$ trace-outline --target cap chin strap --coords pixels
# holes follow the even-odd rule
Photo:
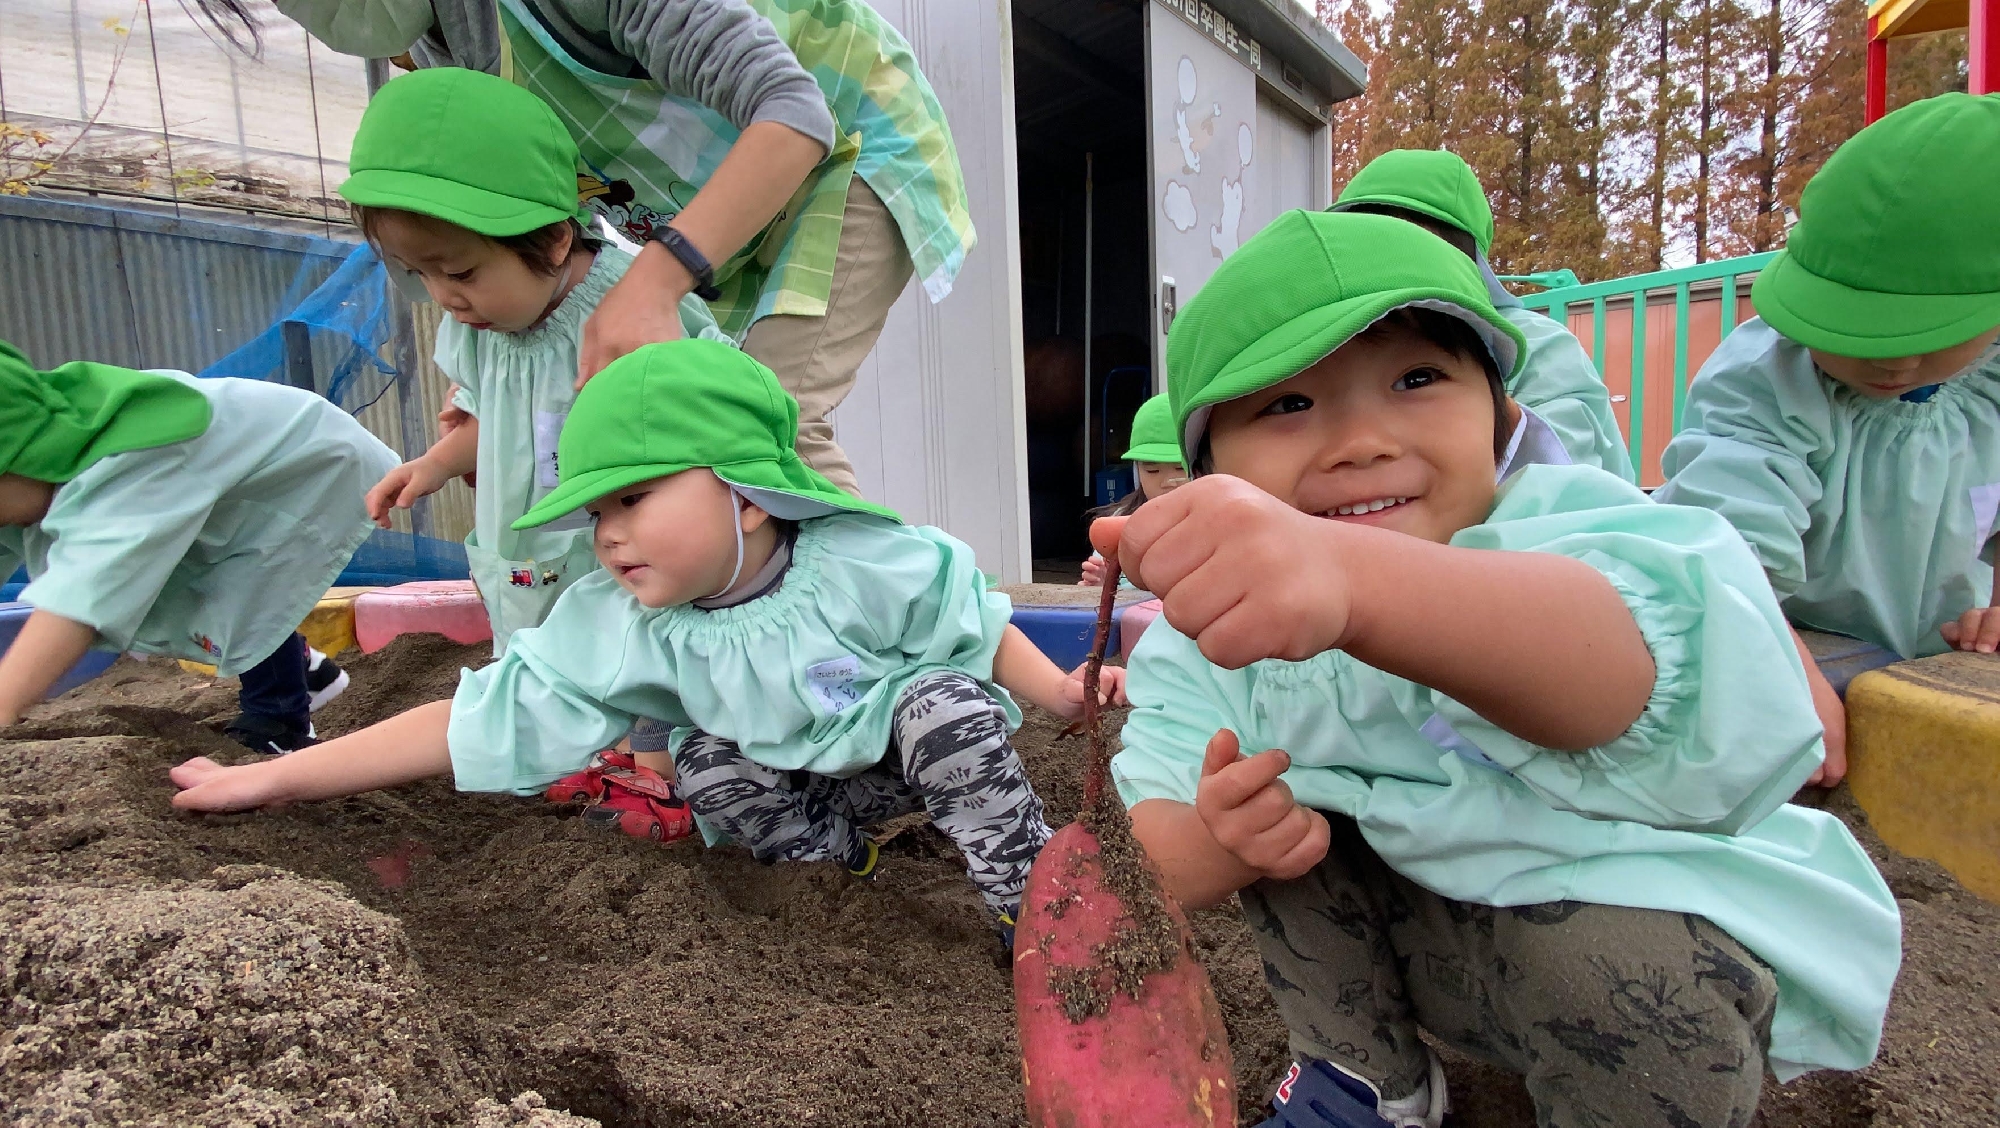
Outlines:
[[[743,497],[732,487],[729,492],[732,503],[732,523],[735,533],[736,559],[735,567],[730,577],[720,589],[703,598],[708,599],[717,599],[727,594],[736,584],[742,573],[745,556],[745,542],[741,522]]]

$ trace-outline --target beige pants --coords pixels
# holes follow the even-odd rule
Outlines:
[[[834,440],[832,424],[826,418],[852,390],[860,366],[877,341],[889,311],[914,273],[912,263],[894,218],[875,191],[856,176],[847,197],[826,316],[773,315],[755,322],[743,341],[744,351],[774,371],[781,385],[800,403],[797,451],[804,461],[844,490],[859,495],[852,463]]]

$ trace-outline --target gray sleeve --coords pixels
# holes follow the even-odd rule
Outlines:
[[[501,33],[497,9],[492,0],[432,0],[435,21],[430,31],[412,47],[411,57],[421,67],[456,66],[492,73],[499,71],[499,37]]]
[[[778,122],[832,149],[836,125],[821,88],[770,23],[743,0],[528,0],[558,39],[580,46],[588,44],[633,62],[670,92],[701,102],[741,129],[757,122]],[[628,73],[631,67],[604,67],[611,73]]]

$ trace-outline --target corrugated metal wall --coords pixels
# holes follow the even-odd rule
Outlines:
[[[0,335],[46,366],[83,358],[131,367],[200,371],[259,334],[281,317],[287,292],[303,292],[325,280],[358,244],[357,237],[332,238],[262,221],[223,222],[67,199],[0,197]],[[365,427],[406,456],[422,452],[435,438],[435,417],[445,402],[447,379],[429,362],[440,312],[433,306],[415,307],[416,393],[421,400],[407,415],[424,426],[405,443],[402,408],[393,390],[357,415]],[[431,499],[429,535],[461,540],[471,526],[471,492],[456,481]],[[314,356],[322,381],[338,360],[331,342]],[[399,518],[397,528],[408,532],[408,519]]]

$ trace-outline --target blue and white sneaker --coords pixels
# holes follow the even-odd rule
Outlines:
[[[1430,1076],[1412,1094],[1394,1101],[1384,1101],[1373,1084],[1331,1062],[1314,1058],[1294,1061],[1278,1087],[1272,1103],[1274,1115],[1256,1128],[1440,1128],[1448,1104],[1442,1068],[1434,1055],[1430,1057]]]

